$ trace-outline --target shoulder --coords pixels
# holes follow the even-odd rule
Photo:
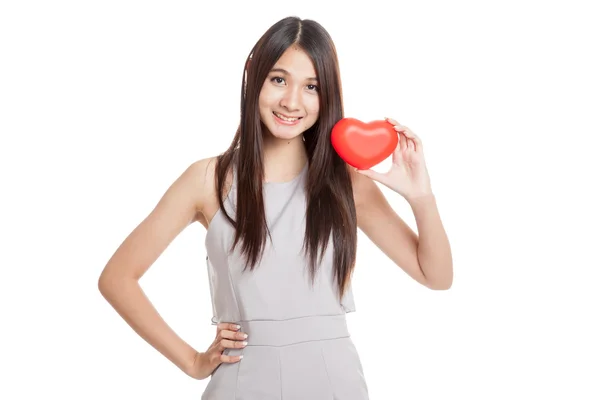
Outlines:
[[[206,158],[197,160],[188,165],[182,175],[192,190],[197,193],[200,200],[205,197],[206,191],[212,187],[211,183],[214,179],[215,167],[217,161],[217,157]]]
[[[217,156],[201,159],[191,162],[180,175],[177,180],[173,185],[178,185],[181,189],[181,193],[191,199],[195,203],[197,213],[196,220],[200,219],[206,208],[206,206],[212,203],[212,199],[215,195],[214,184],[215,168],[217,161]]]
[[[197,214],[195,220],[207,227],[219,208],[219,199],[217,193],[216,179],[217,171],[218,157],[214,156],[195,161],[189,165],[184,174],[188,176],[187,180],[191,189],[190,194],[194,196],[197,206]],[[232,183],[232,178],[231,167],[225,175],[225,181],[223,186],[224,196],[229,190]]]

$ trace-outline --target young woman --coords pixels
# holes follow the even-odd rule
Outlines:
[[[241,89],[241,121],[231,145],[222,155],[193,162],[173,183],[147,218],[128,236],[109,261],[99,279],[101,293],[138,334],[193,379],[211,378],[201,399],[206,400],[322,399],[367,400],[368,393],[361,362],[348,332],[345,313],[354,311],[351,283],[359,227],[388,257],[411,277],[431,289],[449,289],[453,275],[451,251],[438,211],[425,165],[421,140],[408,128],[389,118],[399,135],[399,144],[393,155],[393,167],[385,174],[351,168],[335,152],[330,141],[331,128],[344,116],[337,56],[334,44],[325,29],[314,21],[290,17],[277,22],[261,37],[248,56]],[[198,352],[180,338],[161,318],[139,287],[138,280],[182,230],[196,220],[206,228],[207,263],[216,330],[215,341],[203,352]],[[374,181],[382,183],[405,198],[413,209],[418,229],[418,237],[395,212]]]

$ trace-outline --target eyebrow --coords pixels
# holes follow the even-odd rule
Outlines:
[[[285,75],[290,75],[288,71],[282,68],[274,68],[269,72],[279,72]],[[306,80],[317,81],[318,83],[318,79],[315,77],[308,77],[310,78],[306,78]]]

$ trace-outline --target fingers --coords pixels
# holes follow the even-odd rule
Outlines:
[[[246,333],[239,331],[239,325],[228,323],[221,323],[217,325],[216,348],[219,354],[219,361],[226,363],[231,363],[238,362],[242,359],[243,355],[234,356],[222,353],[226,349],[238,349],[245,348],[248,343],[246,340],[248,336]]]
[[[417,151],[415,150],[419,150],[422,148],[422,144],[420,139],[416,134],[406,127],[405,127],[401,125],[399,126],[402,130],[402,132],[409,140],[410,138],[409,143],[411,147],[412,150]]]
[[[240,326],[236,324],[230,323],[219,323],[217,326],[217,333],[218,333],[222,330],[238,331],[240,328]]]
[[[399,164],[403,159],[403,153],[405,153],[410,147],[409,141],[410,142],[405,135],[399,132],[398,145],[392,156],[392,160],[395,164]]]
[[[220,361],[224,363],[232,363],[239,362],[243,357],[243,355],[235,356],[233,356],[222,354],[220,356]]]
[[[248,343],[244,341],[248,335],[243,332],[227,330],[222,330],[218,332],[217,338],[222,348],[242,348]]]
[[[236,349],[243,348],[247,345],[247,341],[238,341],[225,339],[221,339],[219,343],[219,350],[223,350],[227,348]]]
[[[395,120],[391,118],[387,118],[386,116],[385,120],[389,122],[393,125],[399,125],[399,123]]]
[[[389,118],[385,118],[385,120],[392,124],[397,132],[399,133],[399,137],[400,141],[403,141],[403,145],[401,145],[401,150],[422,151],[423,148],[421,139],[411,130],[407,127],[398,123],[396,120]]]
[[[247,338],[247,334],[243,333],[245,332],[237,331],[226,330],[222,330],[218,332],[217,336],[218,338],[233,339],[242,340],[246,338]]]
[[[406,136],[402,134],[399,134],[399,138],[400,148],[401,151],[406,151],[406,150],[408,146],[408,141]]]
[[[416,146],[413,140],[410,139],[406,133],[407,132],[403,132],[401,136],[405,136],[407,137],[406,142],[407,140],[407,150],[411,151],[415,151],[416,150]]]
[[[384,174],[378,172],[372,169],[366,169],[364,170],[356,169],[356,173],[357,172],[367,177],[377,181],[385,184],[385,178]]]

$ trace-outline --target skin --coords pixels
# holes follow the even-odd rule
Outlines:
[[[302,133],[311,127],[318,120],[319,106],[318,86],[316,79],[316,73],[311,60],[305,52],[295,47],[290,47],[280,58],[273,67],[262,87],[259,99],[259,109],[261,120],[266,128],[263,138],[265,157],[265,172],[266,180],[272,182],[290,180],[299,173],[307,161],[307,157],[302,140]],[[299,124],[292,126],[282,125],[276,121],[273,111],[291,117],[301,117]]]
[[[225,348],[243,348],[243,334],[233,324],[223,323],[218,325],[215,339],[204,352],[198,352],[175,333],[160,316],[140,287],[139,280],[175,238],[192,223],[198,222],[207,228],[219,207],[217,193],[214,185],[215,157],[195,161],[174,181],[147,217],[129,234],[110,259],[102,272],[98,283],[100,292],[130,326],[145,340],[188,375],[199,380],[209,377],[219,364],[239,362],[240,358],[222,354]],[[391,207],[372,177],[348,167],[352,177],[359,228],[397,265],[416,281],[431,289],[449,289],[452,279],[451,259],[447,241],[432,194],[425,192],[408,200],[414,212],[420,236],[419,238]],[[290,180],[300,172],[308,159],[302,141],[302,133],[316,122],[319,110],[318,85],[312,78],[317,76],[311,60],[301,49],[293,47],[286,51],[273,68],[288,72],[275,71],[269,74],[263,86],[259,99],[260,116],[266,128],[264,140],[266,181],[276,182]],[[290,116],[303,116],[300,124],[291,127],[278,124],[272,116],[273,111]],[[406,131],[403,144],[412,135],[413,140],[419,140],[412,132]],[[232,181],[229,175],[226,191]]]

